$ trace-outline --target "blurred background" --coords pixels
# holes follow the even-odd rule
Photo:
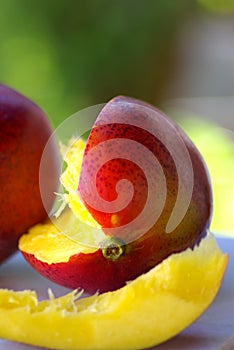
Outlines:
[[[177,121],[189,135],[202,153],[209,167],[214,193],[214,214],[211,228],[215,233],[234,236],[234,0],[111,0],[88,0],[84,1],[58,0],[0,0],[0,82],[11,86],[29,97],[44,109],[55,127],[76,111],[95,104],[106,102],[115,95],[122,94],[145,100],[157,106]]]

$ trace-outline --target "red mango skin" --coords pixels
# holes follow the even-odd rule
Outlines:
[[[146,103],[129,97],[119,96],[108,102],[99,115],[92,129],[86,145],[78,188],[78,192],[82,193],[82,189],[85,188],[91,177],[93,164],[101,161],[97,157],[86,162],[86,156],[95,146],[104,141],[119,138],[134,140],[143,145],[153,153],[160,163],[163,168],[167,183],[167,196],[165,206],[159,219],[149,231],[140,239],[141,243],[146,239],[151,239],[152,249],[156,249],[153,255],[158,253],[158,247],[162,247],[164,244],[168,247],[168,251],[166,255],[183,250],[188,247],[191,247],[203,237],[210,223],[212,211],[212,195],[210,181],[206,166],[201,155],[195,146],[180,128],[171,120],[153,106]],[[142,111],[137,109],[137,105],[144,106],[157,112],[174,127],[184,142],[190,157],[192,163],[194,178],[193,191],[191,201],[186,214],[180,224],[169,234],[165,233],[166,227],[177,198],[178,186],[178,175],[174,161],[164,144],[146,130],[135,126],[112,122],[118,117],[121,121],[121,115],[137,118],[141,115]],[[147,192],[147,182],[140,168],[138,170],[132,161],[124,159],[115,159],[109,161],[99,170],[96,185],[97,191],[102,198],[109,202],[115,199],[117,195],[115,190],[117,182],[123,178],[127,179],[133,184],[134,190],[134,195],[130,204],[120,212],[117,213],[118,217],[118,225],[121,226],[135,218],[145,205]],[[112,213],[105,213],[91,207],[87,202],[85,196],[81,198],[89,211],[99,224],[105,229],[108,235],[108,228],[114,228],[116,223],[111,220]],[[111,120],[110,124],[100,124],[103,118]],[[131,149],[127,150],[131,155]]]
[[[27,261],[42,275],[57,283],[69,288],[80,288],[89,293],[112,291],[123,286],[127,282],[146,272],[172,254],[183,251],[189,247],[193,248],[205,236],[210,223],[212,208],[212,196],[208,173],[200,153],[180,128],[171,121],[184,141],[191,158],[194,174],[194,184],[191,202],[187,212],[183,219],[173,232],[169,234],[165,233],[165,228],[175,203],[178,186],[178,179],[175,165],[168,151],[164,146],[145,130],[141,130],[121,124],[116,124],[99,127],[97,119],[87,143],[85,154],[100,142],[115,137],[121,137],[133,139],[149,147],[163,166],[169,190],[167,196],[165,206],[161,216],[151,229],[138,239],[127,244],[125,253],[115,261],[104,258],[100,249],[90,254],[79,254],[71,256],[68,262],[50,264],[37,260],[34,255],[22,252]],[[133,163],[126,160],[118,159],[100,170],[97,187],[102,196],[107,200],[115,199],[116,194],[114,190],[116,182],[123,176],[134,183],[135,193],[133,199],[134,203],[129,205],[119,216],[121,224],[125,223],[126,217],[134,217],[141,209],[141,205],[145,203],[145,177]],[[101,112],[98,118],[104,113],[113,117],[118,113],[132,113],[128,101],[155,109],[156,108],[143,102],[126,97],[119,96],[109,102]],[[98,222],[102,224],[104,228],[112,225],[110,215],[94,210],[86,203],[87,207]],[[81,178],[88,179],[90,169],[86,163],[84,155],[79,186],[85,185]],[[121,108],[117,111],[112,105],[113,100],[121,102]],[[123,165],[125,161],[124,172],[120,173],[115,171]],[[136,176],[132,176],[132,170],[138,172]],[[139,178],[141,182],[141,190],[138,189]]]
[[[47,142],[52,133],[52,129],[46,115],[39,107],[27,98],[9,87],[0,84],[0,184],[1,188],[0,195],[0,263],[16,251],[19,237],[31,226],[43,220],[47,217],[47,213],[53,205],[54,197],[54,192],[57,189],[59,176],[59,156],[56,144],[51,143],[47,157],[48,157],[46,169],[42,168],[41,181],[41,190],[47,194],[42,204],[41,195],[39,185],[39,170],[42,153]]]
[[[125,285],[127,281],[133,280],[143,273],[149,270],[151,266],[147,266],[147,261],[144,248],[139,250],[135,249],[129,251],[126,255],[122,256],[116,261],[108,260],[103,256],[102,251],[99,249],[93,253],[87,254],[81,253],[71,256],[68,262],[55,263],[49,264],[39,260],[32,254],[21,252],[28,263],[39,273],[46,278],[62,286],[73,289],[80,289],[89,294],[93,294],[97,292],[101,293],[109,291],[113,291]],[[158,255],[158,262],[162,261],[162,256]]]

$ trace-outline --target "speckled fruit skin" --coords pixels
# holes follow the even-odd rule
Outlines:
[[[144,261],[146,260],[143,249],[139,252],[133,250],[132,254],[128,254],[115,261],[105,259],[100,249],[90,254],[86,254],[82,253],[71,256],[68,262],[65,262],[50,264],[40,261],[33,255],[25,252],[21,252],[30,265],[43,276],[56,283],[71,289],[80,289],[89,294],[93,294],[97,292],[102,293],[108,291],[113,291],[125,285],[126,282],[134,279],[141,274],[149,270],[145,265]]]
[[[36,105],[28,99],[11,88],[4,85],[0,85],[0,184],[1,188],[0,195],[0,263],[14,252],[17,248],[18,238],[31,226],[43,220],[47,217],[47,213],[42,202],[39,185],[39,170],[41,157],[45,146],[52,132],[51,126],[44,112]],[[51,144],[51,148],[48,153],[48,159],[47,168],[43,170],[42,179],[44,179],[42,190],[47,192],[47,196],[44,203],[47,210],[51,208],[54,198],[53,192],[57,189],[59,172],[58,163],[59,157],[56,145]]]
[[[170,121],[174,125],[184,141],[191,158],[194,174],[194,185],[191,202],[186,215],[174,231],[169,234],[165,233],[165,228],[174,205],[178,188],[176,168],[168,152],[163,145],[156,142],[146,131],[120,124],[98,127],[98,120],[102,117],[102,113],[112,116],[112,120],[117,113],[132,113],[131,102],[155,109],[155,107],[134,99],[120,96],[115,98],[108,103],[101,112],[90,134],[86,148],[86,153],[98,143],[113,137],[131,138],[151,148],[164,168],[167,184],[175,191],[168,191],[167,199],[161,217],[149,231],[138,239],[127,244],[126,252],[115,261],[106,259],[103,255],[101,249],[89,254],[82,253],[71,256],[68,262],[49,264],[37,260],[34,255],[22,252],[28,262],[40,273],[53,281],[70,288],[80,288],[89,293],[111,291],[121,287],[128,281],[133,279],[152,268],[173,253],[184,251],[189,247],[193,248],[206,234],[210,223],[212,211],[212,195],[209,177],[205,164],[199,152],[190,140],[179,127]],[[97,183],[98,190],[102,189],[105,200],[112,200],[115,195],[113,189],[117,180],[116,173],[112,173],[114,166],[121,167],[121,161],[115,159],[113,167],[103,167],[100,178],[108,178],[107,184],[103,181]],[[140,205],[144,202],[144,190],[137,191],[137,180],[134,185],[136,190],[135,201],[139,206],[131,206],[122,212],[121,223],[123,224],[126,216],[130,216],[140,209]],[[86,203],[87,207],[95,218],[105,227],[111,226],[110,216],[91,209]],[[85,154],[84,157],[79,186],[84,186],[89,176],[90,169],[85,162]],[[133,163],[126,162],[124,175],[135,182],[129,170],[133,169]],[[120,105],[118,111],[112,102],[119,101]],[[161,113],[163,118],[167,118]]]
[[[154,260],[153,256],[157,256],[162,254],[163,258],[172,253],[180,251],[193,246],[205,235],[206,230],[209,226],[212,212],[212,195],[210,181],[206,166],[200,153],[191,141],[180,128],[180,127],[153,106],[146,103],[129,97],[119,96],[110,101],[103,109],[99,115],[91,131],[89,138],[87,142],[82,165],[78,191],[85,187],[90,180],[91,176],[93,163],[101,161],[97,158],[91,159],[90,164],[86,159],[87,154],[97,145],[101,142],[116,138],[120,138],[133,140],[143,145],[153,153],[160,163],[163,169],[167,183],[167,193],[166,202],[162,213],[159,219],[140,241],[142,242],[151,241],[149,255]],[[177,198],[178,188],[178,175],[174,160],[163,143],[146,130],[132,125],[118,123],[102,124],[98,125],[101,119],[110,120],[121,119],[121,115],[137,118],[141,117],[142,110],[137,108],[137,105],[147,107],[156,111],[161,115],[162,119],[166,118],[169,123],[176,129],[189,153],[193,169],[194,180],[192,198],[186,214],[178,226],[169,234],[165,232],[168,221],[171,214]],[[117,195],[115,188],[118,181],[123,178],[128,180],[133,184],[134,190],[134,195],[130,204],[121,211],[117,213],[119,222],[117,226],[122,226],[136,217],[144,207],[147,195],[147,182],[141,169],[131,161],[124,159],[113,159],[100,168],[96,182],[97,191],[102,198],[109,202],[114,200]],[[108,228],[114,228],[116,224],[111,221],[112,213],[105,213],[93,208],[86,202],[86,197],[81,198],[92,215],[102,227],[106,228],[108,234]],[[130,155],[132,151],[130,147],[127,151]]]
[[[97,119],[91,131],[86,147],[81,171],[81,175],[78,190],[85,186],[89,180],[91,169],[86,161],[86,154],[101,142],[114,138],[127,138],[137,141],[152,151],[163,167],[168,189],[166,202],[162,213],[159,219],[148,232],[138,239],[128,244],[128,251],[126,255],[121,257],[117,262],[113,262],[113,269],[109,272],[109,276],[116,276],[121,285],[126,281],[136,278],[140,274],[145,272],[173,253],[180,252],[199,243],[206,234],[210,224],[212,212],[212,194],[209,175],[205,164],[201,155],[195,146],[180,127],[153,106],[146,103],[129,97],[119,96],[110,101],[103,109]],[[161,114],[162,118],[166,118],[170,124],[174,126],[181,137],[189,153],[193,168],[194,178],[194,186],[191,201],[186,214],[178,226],[169,234],[165,232],[168,221],[176,201],[178,189],[178,180],[177,171],[173,159],[164,145],[146,130],[124,124],[117,124],[99,125],[99,121],[105,118],[113,121],[117,116],[126,115],[138,117],[141,111],[137,109],[136,105],[144,106],[153,109]],[[96,183],[97,191],[105,200],[110,201],[114,200],[117,194],[115,190],[116,184],[121,178],[126,178],[134,185],[134,196],[131,203],[118,214],[120,227],[132,219],[143,209],[147,192],[147,183],[143,173],[134,164],[127,160],[117,159],[111,161],[105,166],[100,169],[98,178]],[[82,197],[84,203],[95,219],[105,228],[108,235],[108,228],[114,227],[111,217],[112,213],[103,213],[89,206]]]

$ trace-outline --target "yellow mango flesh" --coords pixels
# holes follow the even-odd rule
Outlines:
[[[114,349],[141,349],[158,344],[172,337],[184,329],[200,316],[211,303],[218,292],[227,263],[228,257],[220,251],[213,236],[209,234],[194,250],[188,249],[181,253],[172,255],[147,273],[142,275],[119,290],[89,297],[77,299],[75,292],[56,299],[50,294],[50,299],[39,302],[35,292],[28,291],[16,292],[0,289],[0,337],[29,344],[55,349],[64,349],[68,350],[81,349]]]
[[[77,218],[93,227],[99,228],[100,226],[94,219],[84,205],[77,193],[78,184],[79,182],[80,172],[85,146],[85,142],[81,139],[71,139],[68,144],[68,146],[61,146],[61,152],[63,156],[65,162],[67,166],[66,169],[61,176],[60,181],[63,186],[67,192],[63,194],[63,199],[65,203],[67,203]]]
[[[102,231],[87,225],[84,221],[80,221],[69,209],[65,209],[60,217],[51,222],[50,220],[41,224],[38,224],[32,227],[27,234],[23,235],[19,241],[19,249],[23,252],[34,255],[37,260],[45,262],[49,264],[64,262],[68,262],[71,256],[81,253],[88,254],[92,253],[96,251],[97,242],[105,239],[106,237]],[[79,244],[78,241],[87,242],[87,245]],[[73,239],[68,238],[68,234]]]

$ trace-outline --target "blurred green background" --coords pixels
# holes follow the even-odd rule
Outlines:
[[[234,148],[233,144],[234,118],[234,28],[232,24],[234,20],[234,0],[228,0],[117,0],[88,0],[84,1],[58,0],[0,0],[0,81],[13,87],[29,97],[43,108],[51,120],[54,127],[58,126],[63,120],[80,109],[96,104],[105,102],[117,94],[124,94],[148,101],[166,111],[172,118],[176,118],[194,141],[204,156],[211,172],[211,177],[214,190],[215,209],[212,230],[224,234],[234,235],[233,213],[234,203]]]
[[[191,2],[190,0],[147,0],[146,2],[137,0],[120,0],[116,1],[102,0],[70,1],[51,0],[47,1],[25,0],[0,0],[0,33],[1,37],[0,58],[0,77],[2,81],[12,85],[29,96],[45,109],[56,125],[63,119],[78,110],[90,105],[104,102],[117,94],[127,94],[155,102],[160,100],[162,86],[168,78],[168,68],[175,34]]]

